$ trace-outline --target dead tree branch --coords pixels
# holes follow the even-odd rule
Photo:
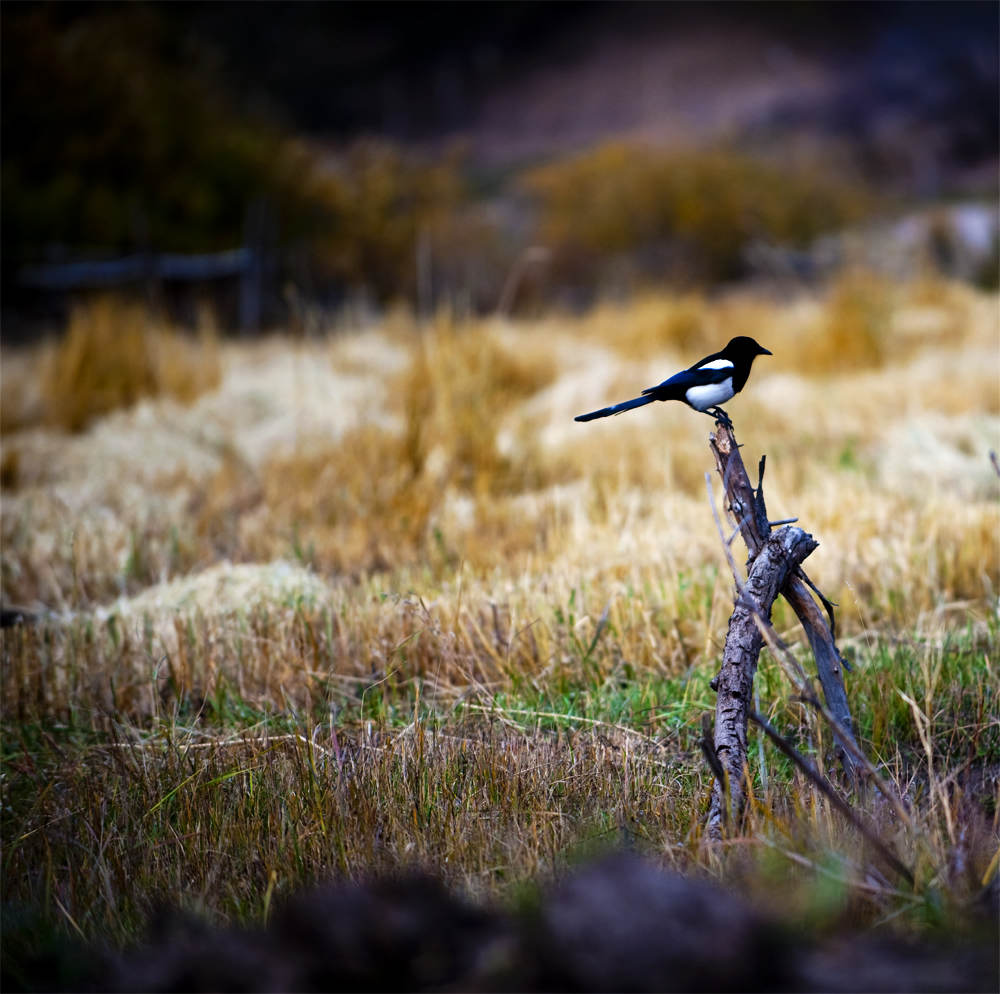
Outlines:
[[[722,785],[724,799],[728,794],[728,777],[715,749],[711,717],[707,712],[702,714],[702,737],[700,741],[700,746],[704,756],[716,778],[716,783]],[[722,803],[719,815],[723,829],[728,823],[728,805]]]
[[[708,826],[709,837],[720,839],[728,810],[734,823],[738,824],[744,801],[744,770],[747,754],[747,719],[752,701],[752,688],[763,637],[756,620],[757,612],[769,617],[772,604],[788,578],[819,544],[800,528],[788,526],[770,535],[756,556],[730,619],[721,669],[714,683],[718,694],[714,743],[716,754],[727,776],[723,779],[716,778]],[[728,781],[728,798],[724,781]]]
[[[846,772],[851,776],[855,773],[853,724],[842,675],[843,663],[835,644],[833,605],[820,594],[823,604],[821,609],[808,589],[814,586],[801,569],[796,569],[785,578],[780,590],[795,612],[804,629],[817,665],[817,671],[829,711],[836,720],[835,729],[840,760]],[[764,457],[759,462],[757,489],[752,486],[731,428],[717,421],[715,432],[710,438],[710,443],[725,490],[727,507],[742,535],[748,551],[749,569],[772,534],[763,494]]]
[[[741,603],[751,611],[762,636],[776,659],[782,664],[787,676],[797,691],[798,699],[807,704],[823,717],[855,761],[889,803],[902,823],[912,828],[910,816],[898,795],[887,785],[848,731],[840,726],[837,720],[815,695],[813,683],[759,606],[747,592],[746,586],[740,578],[727,543],[723,541],[723,545],[738,591],[737,605]],[[703,728],[702,749],[719,783],[723,783],[727,780],[719,772],[719,761],[712,744],[708,741],[711,737],[711,720],[706,713],[702,718]],[[706,474],[710,503],[720,537],[723,538],[722,527],[712,494],[709,475]],[[719,689],[719,676],[711,681],[712,690]],[[727,821],[727,810],[724,804],[722,822],[723,828]],[[728,789],[724,796],[729,797]],[[799,574],[804,575],[799,567]]]
[[[801,622],[814,656],[826,704],[817,708],[831,725],[844,771],[853,779],[859,768],[871,770],[856,742],[842,674],[843,663],[836,647],[834,605],[814,586],[800,565],[818,543],[800,528],[784,527],[773,533],[763,494],[764,458],[759,461],[757,488],[752,487],[731,427],[719,421],[710,442],[726,495],[726,506],[748,550],[748,580],[742,583],[722,528],[709,485],[709,500],[738,591],[719,674],[711,683],[718,693],[714,747],[727,776],[716,779],[708,825],[708,837],[719,839],[726,824],[738,824],[745,795],[744,771],[747,757],[747,727],[758,656],[764,639],[787,667],[794,685],[804,699],[819,705],[809,677],[780,640],[769,621],[772,605],[779,592],[785,596]]]
[[[891,867],[913,887],[914,881],[913,873],[901,861],[887,844],[855,813],[846,800],[840,796],[823,776],[763,717],[751,710],[749,716],[768,736],[786,756],[790,758],[796,765],[831,802],[834,806],[864,837]]]

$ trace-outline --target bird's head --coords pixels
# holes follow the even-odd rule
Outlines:
[[[730,356],[752,359],[758,355],[773,355],[770,351],[762,346],[752,338],[748,336],[739,336],[732,338],[723,351]]]

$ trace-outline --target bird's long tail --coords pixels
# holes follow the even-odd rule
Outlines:
[[[579,422],[583,422],[618,414],[628,410],[640,407],[659,399],[651,395],[644,395],[600,410],[577,416],[574,420]]]

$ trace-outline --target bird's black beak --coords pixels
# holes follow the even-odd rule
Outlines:
[[[758,354],[767,355],[773,355],[773,353],[762,346],[758,346]]]

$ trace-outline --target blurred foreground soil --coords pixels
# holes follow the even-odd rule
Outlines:
[[[432,877],[417,874],[367,883],[334,883],[294,897],[274,911],[266,929],[209,929],[191,917],[166,909],[154,918],[146,944],[119,955],[53,937],[45,944],[32,934],[30,916],[5,912],[4,990],[229,991],[446,990],[681,991],[991,991],[997,989],[996,886],[970,912],[968,929],[962,936],[932,936],[921,942],[878,932],[814,936],[759,911],[713,884],[667,872],[635,855],[618,854],[586,866],[513,912],[458,899]]]

